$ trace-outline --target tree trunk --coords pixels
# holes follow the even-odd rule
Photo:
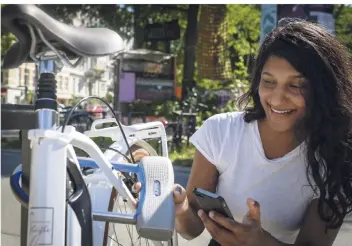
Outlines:
[[[184,59],[183,78],[182,85],[182,100],[187,96],[187,92],[192,88],[195,68],[196,49],[197,37],[197,31],[198,17],[199,5],[191,4],[193,5],[189,5],[187,16],[187,27],[185,33]]]
[[[89,79],[88,86],[88,92],[89,96],[92,96],[92,94],[93,80],[91,79]]]
[[[144,36],[144,29],[140,26],[141,22],[141,17],[140,19],[141,11],[141,5],[137,5],[139,4],[135,5],[134,6],[134,39],[133,48],[136,49],[143,48]]]

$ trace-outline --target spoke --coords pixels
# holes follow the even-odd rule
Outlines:
[[[129,225],[125,224],[125,227],[131,241],[131,244],[128,244],[133,246],[136,245],[141,245],[145,246],[154,245],[151,243],[149,243],[149,240],[140,236],[137,231],[135,234],[134,231],[136,227],[135,225]],[[123,211],[127,214],[130,209],[129,208],[126,203],[128,201],[124,201],[123,197],[118,194],[118,191],[115,197],[114,202],[113,211],[117,211],[122,213]],[[115,226],[114,227],[114,233],[117,240],[117,234]],[[114,241],[119,245],[117,246],[121,246],[122,244],[115,240],[112,241]],[[131,174],[130,174],[132,177],[135,182],[136,177]],[[125,233],[124,229],[123,232],[120,232],[120,235],[125,234]],[[124,204],[120,204],[121,201]],[[122,228],[123,230],[123,226],[121,224]],[[142,239],[143,241],[145,243],[142,243]],[[133,237],[136,236],[136,238]]]
[[[132,242],[134,240],[132,239],[133,237],[133,228],[131,228],[132,226],[131,227],[127,225],[126,226],[128,229],[129,234]],[[124,208],[126,215],[127,213],[127,209],[126,204],[123,200],[124,204]],[[132,230],[132,234],[131,232]]]
[[[119,244],[118,241],[117,233],[116,232],[115,228],[115,224],[113,224],[113,228],[115,236],[116,239],[118,244]]]
[[[133,235],[131,235],[131,229],[129,225],[125,225],[127,231],[131,241],[132,245],[132,246],[136,243],[133,242]],[[123,210],[120,205],[119,200],[120,195],[117,195],[117,201],[115,201],[115,204],[117,204],[120,211],[121,213]],[[123,197],[122,200],[123,204],[124,202],[125,212],[127,215],[127,208],[125,202],[123,201]],[[133,233],[133,228],[132,231]]]
[[[124,246],[118,242],[118,239],[117,241],[115,240],[110,236],[109,237],[110,239],[118,244],[118,246]],[[116,237],[116,239],[117,239],[117,238]]]

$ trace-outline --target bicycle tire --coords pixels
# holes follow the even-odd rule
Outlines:
[[[112,231],[110,227],[113,223],[106,222],[105,225],[104,235],[103,240],[103,246],[122,245],[124,245],[118,242],[118,238],[116,242],[109,234],[109,230],[110,232]],[[143,156],[151,155],[146,149],[136,144],[135,144],[131,146],[131,151],[134,158],[137,163]],[[120,201],[116,201],[117,197],[118,199],[118,194],[115,188],[113,186],[109,202],[108,209],[109,213],[114,211],[114,206]],[[153,245],[153,241],[145,239],[144,239],[147,243],[145,244],[135,244],[138,245]],[[167,242],[162,245],[176,245],[172,242],[176,240],[174,239],[173,239],[168,242]],[[132,231],[133,230],[135,226],[133,225],[124,225],[127,226],[132,227]],[[131,235],[129,235],[131,239],[133,245],[135,245]],[[117,238],[117,233],[114,227],[114,233]],[[131,163],[127,160],[124,160],[129,163]],[[130,233],[129,229],[126,230]],[[121,226],[123,225],[119,224],[117,224]],[[138,235],[137,232],[136,235]],[[132,234],[133,236],[133,231]],[[114,243],[116,244],[111,244]]]

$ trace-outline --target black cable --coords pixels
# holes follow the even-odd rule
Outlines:
[[[128,161],[131,163],[131,160],[124,154],[118,150],[114,148],[108,147],[106,148],[102,148],[102,149],[115,151],[116,152],[120,154]],[[131,181],[133,185],[135,182],[129,173],[127,173],[123,172],[123,174],[127,180]],[[130,191],[132,191],[132,186],[128,188],[130,188]]]
[[[67,114],[62,127],[62,133],[64,133],[65,126],[69,124],[68,123],[75,109],[83,102],[90,99],[97,99],[101,101],[109,108],[113,115],[118,125],[123,136],[124,140],[126,144],[131,157],[132,163],[135,164],[135,160],[134,159],[129,145],[121,124],[117,118],[117,117],[114,111],[108,103],[103,99],[99,97],[93,96],[89,96],[87,97],[86,97],[77,102],[71,109],[68,114]]]
[[[119,154],[123,156],[128,162],[132,163],[130,158],[129,158],[124,154],[118,150],[111,147],[106,147],[108,148],[101,148],[105,150],[110,150],[114,151]]]

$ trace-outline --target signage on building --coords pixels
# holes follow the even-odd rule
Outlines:
[[[311,21],[316,22],[326,27],[331,33],[335,33],[335,22],[333,14],[334,5],[330,4],[286,4],[284,5],[278,5],[277,10],[278,21],[279,19],[286,17],[298,18],[305,19]]]
[[[264,4],[262,5],[261,6],[261,24],[260,31],[261,29],[260,36],[260,42],[262,42],[265,38],[275,27],[277,23],[277,5],[275,4]]]
[[[174,21],[163,23],[146,24],[146,39],[149,40],[154,40],[167,41],[176,40],[180,38],[180,28],[178,22],[178,20],[172,20]]]
[[[156,100],[164,100],[171,99],[174,95],[174,80],[169,78],[152,77],[148,77],[142,76],[144,77],[137,77],[136,80],[136,84],[135,95],[136,99],[143,100],[153,101]]]
[[[142,76],[138,76],[134,73],[122,72],[120,75],[120,85],[119,96],[120,102],[128,103],[136,100],[136,99],[148,101],[161,100],[165,100],[173,98],[174,94],[174,79],[150,74],[149,78],[147,74],[139,74]]]
[[[135,82],[136,78],[135,73],[121,72],[120,75],[120,79],[119,98],[120,102],[125,103],[129,103],[134,101],[135,99]]]
[[[173,75],[172,64],[170,61],[167,61],[162,63],[158,63],[149,61],[137,60],[123,60],[121,70],[124,72],[144,73],[155,74],[162,74],[166,76],[171,76]]]
[[[121,65],[120,88],[120,102],[130,102],[134,100],[154,101],[155,100],[165,100],[172,99],[175,95],[175,87],[174,83],[175,79],[175,56],[157,51],[146,50],[140,49],[142,50],[135,50],[124,53]],[[127,94],[121,95],[121,93],[129,92]],[[134,84],[134,89],[131,88]],[[134,95],[132,100],[132,94]]]
[[[334,5],[330,4],[278,4],[280,5],[272,4],[263,4],[261,7],[261,34],[260,38],[261,42],[262,42],[266,35],[272,31],[276,26],[281,19],[286,17],[297,18],[305,19],[311,21],[316,22],[326,27],[331,33],[335,33],[335,22],[333,14]]]

